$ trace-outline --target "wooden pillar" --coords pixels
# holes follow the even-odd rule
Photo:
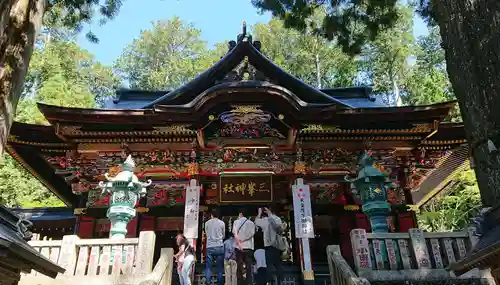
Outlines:
[[[292,187],[295,224],[295,234],[299,241],[301,268],[303,274],[304,284],[314,284],[314,273],[312,265],[310,249],[310,238],[314,238],[313,220],[311,206],[310,193],[309,186],[304,184],[303,178],[297,178],[294,185]]]

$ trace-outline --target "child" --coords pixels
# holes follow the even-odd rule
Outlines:
[[[225,285],[237,285],[237,275],[236,277],[237,266],[235,254],[236,243],[234,237],[232,233],[228,233],[228,238],[224,242],[224,255],[225,277]]]
[[[265,285],[267,282],[267,269],[266,258],[266,254],[264,249],[259,249],[254,252],[255,263],[255,271],[256,275],[255,280],[257,285]]]

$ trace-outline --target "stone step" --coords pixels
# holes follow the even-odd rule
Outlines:
[[[282,285],[297,285],[301,284],[301,274],[299,266],[289,265],[284,265],[285,276],[284,281]],[[316,285],[330,285],[330,279],[327,265],[319,265],[319,264],[314,267],[315,269],[315,281]],[[195,269],[195,277],[194,284],[201,285],[207,285],[207,283],[204,274],[204,265],[197,265]],[[212,279],[209,285],[217,285],[216,274],[217,270],[215,266],[212,271],[213,273]],[[174,272],[173,277],[172,284],[179,284],[177,272]],[[274,282],[272,282],[268,285],[274,285]]]

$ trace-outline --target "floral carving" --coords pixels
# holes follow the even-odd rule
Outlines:
[[[271,127],[267,124],[263,123],[262,124],[249,126],[239,125],[228,125],[221,128],[216,131],[212,136],[212,138],[226,138],[230,137],[233,138],[246,139],[250,139],[268,137],[273,137],[283,139],[286,137],[277,130]]]
[[[285,162],[291,160],[283,154],[278,153],[267,149],[263,151],[259,151],[259,149],[242,148],[240,149],[226,149],[222,148],[217,150],[207,153],[202,154],[200,160],[200,164],[207,163],[216,163],[220,164],[225,163],[272,163]]]
[[[235,106],[233,110],[226,112],[222,113],[220,116],[221,121],[227,124],[232,125],[236,125],[240,126],[247,125],[245,126],[252,125],[257,125],[269,122],[273,116],[270,113],[262,111],[256,106]]]
[[[344,149],[337,148],[335,149],[311,150],[304,153],[304,159],[308,165],[316,165],[320,164],[323,165],[335,165],[336,167],[349,169],[356,165],[357,155],[350,152]]]

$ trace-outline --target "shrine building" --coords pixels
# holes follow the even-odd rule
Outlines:
[[[339,244],[347,261],[353,259],[349,233],[354,228],[370,230],[370,222],[362,211],[360,197],[344,178],[356,172],[358,159],[363,152],[369,151],[379,169],[389,175],[393,186],[387,195],[392,211],[388,219],[390,231],[405,232],[417,226],[413,209],[426,203],[439,191],[451,183],[450,177],[463,168],[468,158],[463,125],[445,122],[456,101],[423,106],[390,107],[373,97],[369,87],[327,88],[319,89],[305,83],[279,68],[261,52],[261,44],[245,32],[229,43],[229,51],[217,63],[194,79],[177,89],[169,91],[119,90],[116,97],[101,109],[71,108],[41,104],[37,106],[51,125],[34,125],[14,122],[8,142],[8,152],[31,173],[66,204],[67,208],[17,210],[26,214],[35,225],[34,233],[57,239],[74,232],[82,238],[108,237],[110,226],[106,213],[110,196],[102,196],[98,183],[105,180],[104,174],[114,175],[120,171],[120,165],[130,154],[135,162],[135,174],[143,181],[150,179],[152,183],[136,206],[137,215],[128,225],[128,236],[134,237],[144,230],[156,231],[156,248],[174,247],[174,236],[184,229],[185,188],[193,179],[200,187],[197,245],[201,263],[204,255],[203,223],[207,218],[204,213],[211,207],[219,207],[229,230],[239,208],[244,207],[252,218],[257,214],[257,208],[272,204],[280,216],[287,222],[292,253],[287,260],[291,266],[299,266],[303,255],[308,255],[312,264],[326,264],[325,247],[331,244]],[[292,188],[298,181],[309,186],[314,235],[306,245],[296,238]]]

